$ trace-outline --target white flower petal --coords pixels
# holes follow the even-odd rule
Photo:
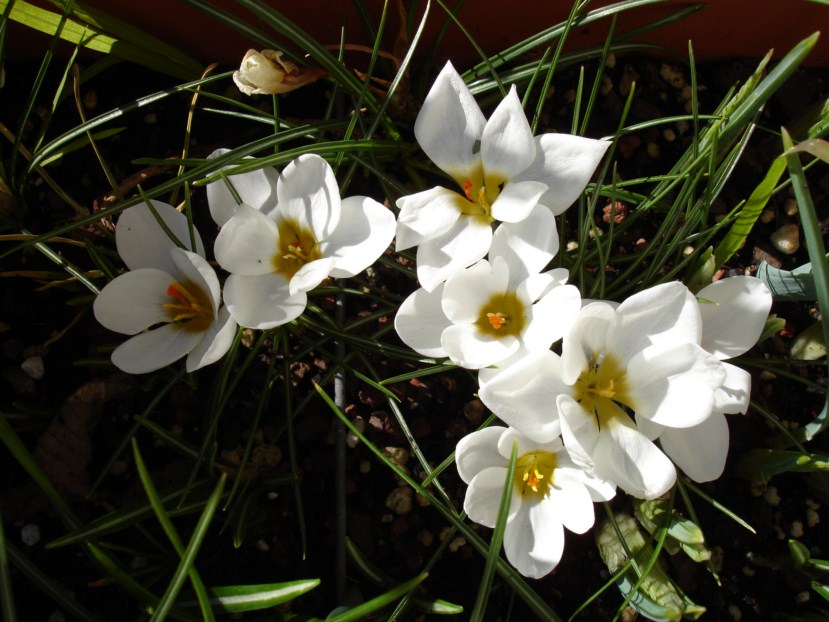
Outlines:
[[[564,285],[552,289],[540,300],[531,307],[531,318],[521,338],[531,349],[542,348],[546,349],[567,334],[575,323],[581,308],[581,300],[579,291],[574,285]]]
[[[725,377],[725,370],[718,360],[694,343],[684,343],[674,347],[664,344],[647,348],[632,358],[627,367],[626,383],[633,403],[628,405],[635,410],[637,418],[643,417],[664,426],[682,428],[699,424],[708,417],[714,405],[714,393],[721,385]]]
[[[486,122],[485,118],[469,89],[450,63],[446,63],[426,97],[415,123],[414,132],[418,142],[426,155],[440,168],[461,183],[468,176],[477,163],[478,157],[473,155],[476,144],[482,136]]]
[[[325,257],[320,259],[306,263],[294,274],[289,283],[289,294],[295,295],[301,292],[307,292],[319,285],[324,279],[328,277],[335,264],[335,259]]]
[[[524,435],[514,427],[510,427],[503,430],[499,438],[497,439],[498,451],[502,458],[508,462],[511,456],[513,443],[517,445],[517,455],[520,457],[526,454],[542,451],[557,454],[557,460],[569,461],[566,454],[563,450],[563,445],[559,437],[557,437],[548,442],[541,443]]]
[[[389,246],[395,234],[396,223],[395,218],[391,211],[376,201],[367,197],[356,196],[347,198],[342,201],[342,215],[339,225],[331,237],[326,240],[324,254],[334,259],[336,264],[329,274],[335,278],[351,277],[361,272],[374,263]]]
[[[441,333],[452,324],[442,311],[441,300],[444,287],[442,283],[432,293],[420,288],[412,293],[399,307],[394,321],[396,330],[401,340],[412,349],[425,356],[435,358],[442,358],[448,356],[441,343]]]
[[[514,84],[507,95],[496,108],[487,122],[480,137],[481,158],[487,181],[494,178],[500,183],[510,180],[528,167],[535,159],[535,143],[533,139],[532,131],[518,97]]]
[[[94,300],[93,309],[96,320],[109,330],[130,335],[136,334],[156,324],[170,321],[170,314],[162,306],[172,301],[166,290],[175,280],[169,273],[150,268],[144,268],[127,272],[117,277],[105,286]]]
[[[499,256],[504,258],[510,266],[510,282],[513,287],[532,275],[537,274],[552,260],[559,248],[559,239],[554,218],[550,212],[542,206],[535,205],[525,219],[517,223],[502,223],[495,230],[489,252],[490,259]]]
[[[629,494],[642,499],[652,499],[660,496],[672,488],[676,478],[676,472],[673,464],[653,442],[640,433],[626,415],[620,411],[619,416],[611,418],[601,430],[593,454],[596,473],[613,481]]]
[[[452,325],[444,330],[441,337],[441,343],[451,360],[456,364],[467,369],[478,369],[495,364],[507,358],[519,348],[520,344],[518,339],[510,334],[499,337],[481,332],[476,325]]]
[[[338,184],[330,165],[320,156],[313,154],[303,154],[288,164],[281,173],[277,187],[278,209],[280,217],[312,232],[318,241],[327,239],[335,232],[341,217],[341,201]]]
[[[183,329],[180,325],[166,324],[155,329],[144,332],[132,337],[115,349],[112,354],[112,361],[118,368],[127,373],[140,374],[155,371],[173,363],[195,348],[205,333]]]
[[[726,373],[725,379],[721,387],[716,390],[714,412],[729,414],[745,414],[748,410],[751,391],[751,376],[747,371],[728,363],[722,363]]]
[[[561,431],[556,404],[556,396],[561,393],[570,393],[570,388],[560,382],[560,358],[548,349],[530,353],[480,384],[479,395],[484,404],[506,423],[519,431],[525,436],[540,443],[551,442]]]
[[[590,364],[590,359],[606,351],[608,342],[618,330],[619,319],[613,307],[603,302],[595,302],[589,304],[581,309],[569,333],[564,336],[562,347],[562,365],[561,370],[563,382],[569,385],[573,385],[581,374]]]
[[[396,204],[400,211],[397,221],[396,240],[396,250],[400,251],[421,244],[444,234],[452,228],[457,222],[465,205],[470,204],[467,200],[456,192],[442,187],[436,187],[425,191],[401,197],[397,200]]]
[[[658,285],[639,292],[626,299],[617,308],[619,319],[618,328],[612,334],[608,341],[608,349],[614,353],[620,365],[626,366],[631,357],[650,345],[662,343],[678,344],[684,342],[699,343],[702,328],[697,301],[684,284],[675,281]]]
[[[244,276],[232,274],[225,281],[224,299],[230,313],[239,325],[247,328],[262,329],[273,328],[291,321],[300,315],[306,307],[307,297],[304,292],[291,296],[289,292],[289,284],[280,274],[273,273],[259,276]]]
[[[456,467],[461,478],[467,484],[482,470],[493,467],[505,467],[507,463],[498,450],[498,442],[506,428],[499,426],[492,426],[468,434],[459,441],[456,447],[455,454]]]
[[[203,257],[191,252],[176,248],[170,252],[177,269],[176,277],[183,283],[188,283],[202,292],[204,296],[210,300],[214,317],[217,317],[221,296],[221,289],[219,281],[214,270]]]
[[[273,259],[278,249],[278,231],[275,222],[261,212],[247,205],[240,205],[232,218],[222,227],[215,241],[214,253],[219,264],[229,272],[246,276],[265,275],[275,270]]]
[[[729,445],[729,431],[726,417],[719,413],[713,413],[710,417],[697,426],[681,429],[666,429],[660,438],[660,442],[664,451],[683,472],[696,482],[705,482],[717,479],[724,471]]]
[[[143,268],[155,268],[173,274],[173,265],[169,251],[177,246],[161,226],[147,204],[142,203],[124,210],[121,215],[116,226],[116,246],[119,254],[126,265],[132,270]],[[192,250],[191,233],[186,216],[168,204],[155,200],[150,200],[154,210],[170,231],[187,250]],[[201,256],[205,255],[204,247],[198,232],[194,227],[192,231],[195,242],[195,252]]]
[[[509,268],[503,260],[491,265],[487,260],[482,260],[469,267],[458,271],[448,278],[445,284],[442,300],[444,314],[454,323],[473,324],[479,320],[484,306],[494,296],[502,295],[506,292],[509,279]]]
[[[593,413],[588,412],[569,395],[561,393],[556,398],[556,405],[559,413],[561,433],[565,447],[572,461],[581,468],[589,472],[594,472],[594,452],[599,440],[599,430]],[[616,481],[609,473],[596,473],[599,477],[612,482]]]
[[[221,307],[218,312],[218,320],[214,321],[203,335],[202,339],[189,353],[186,362],[186,371],[191,372],[217,361],[225,355],[232,345],[236,332],[237,324],[230,315],[226,307]]]
[[[528,181],[513,181],[506,184],[491,206],[491,214],[494,219],[505,222],[517,223],[527,218],[532,209],[539,205],[539,199],[548,187],[540,182]]]
[[[554,506],[548,503],[522,503],[521,509],[507,525],[504,536],[504,546],[507,558],[512,565],[524,576],[537,579],[549,574],[560,561],[564,546],[564,530]]]
[[[721,360],[741,355],[754,345],[762,332],[772,303],[772,296],[767,286],[758,278],[746,276],[736,276],[715,281],[698,292],[699,308],[703,326],[701,346]]]
[[[578,534],[583,534],[593,526],[595,518],[593,504],[589,491],[579,480],[569,477],[567,472],[556,469],[553,475],[553,486],[549,489],[548,496],[542,503],[551,505],[553,510],[557,512],[558,520],[569,530]]]
[[[463,507],[470,519],[489,528],[494,528],[497,520],[501,495],[504,487],[507,474],[507,468],[503,466],[484,468],[473,477],[468,486],[465,497]],[[518,503],[511,503],[510,513],[514,515],[522,504]],[[512,495],[520,500],[520,495]]]
[[[535,138],[537,147],[534,161],[513,180],[532,180],[542,182],[549,187],[548,191],[540,198],[539,202],[552,210],[555,215],[561,214],[575,201],[584,190],[610,143],[571,135],[547,133]]]
[[[277,171],[269,166],[254,171],[225,177],[219,180],[206,185],[206,191],[210,214],[213,219],[219,226],[223,226],[234,214],[238,204],[228,186],[231,185],[242,202],[266,214],[275,208],[277,203],[276,189],[278,177]],[[213,159],[223,155],[230,150],[222,148],[216,150],[209,155],[207,159]],[[233,168],[233,166],[226,166],[222,170]],[[252,160],[251,156],[243,160]]]
[[[420,245],[417,254],[417,273],[421,286],[429,292],[455,272],[472,264],[481,259],[488,252],[492,236],[491,225],[478,218],[464,215],[460,217],[454,226],[443,235]]]

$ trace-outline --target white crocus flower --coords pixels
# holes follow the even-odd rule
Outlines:
[[[650,437],[657,436],[664,451],[693,481],[704,482],[716,479],[723,473],[729,446],[729,431],[725,414],[745,414],[748,409],[751,387],[751,375],[742,368],[723,362],[726,376],[722,386],[715,393],[712,414],[698,425],[686,428],[671,428],[652,423],[645,424]],[[736,276],[717,281],[703,288],[697,295],[702,322],[702,347],[721,361],[741,355],[754,346],[762,332],[772,303],[772,296],[767,286],[756,277]]]
[[[561,559],[564,545],[564,527],[577,534],[585,533],[594,523],[593,501],[607,501],[616,494],[613,486],[585,472],[572,461],[558,438],[546,443],[534,442],[513,429],[495,426],[471,433],[458,442],[455,458],[460,476],[468,485],[463,508],[471,520],[491,528],[496,524],[502,492],[505,484],[513,443],[517,443],[517,460],[504,539],[506,558],[523,576],[540,578],[552,571]]]
[[[581,304],[578,289],[571,285],[565,285],[568,274],[563,268],[539,273],[557,252],[558,244],[554,216],[542,206],[535,206],[528,218],[519,223],[503,223],[495,232],[489,261],[483,260],[457,272],[431,292],[423,288],[416,291],[402,303],[395,318],[395,327],[402,340],[416,351],[430,357],[448,357],[459,366],[472,369],[498,364],[522,350],[547,349],[565,334],[575,319]]]
[[[638,498],[656,498],[671,488],[677,475],[673,464],[654,443],[648,424],[657,424],[658,428],[689,428],[706,421],[715,405],[715,396],[727,377],[722,363],[700,346],[702,323],[698,302],[683,284],[676,282],[659,285],[635,294],[616,307],[600,301],[583,307],[571,331],[563,339],[561,357],[549,351],[531,353],[481,384],[480,395],[483,402],[504,421],[543,443],[560,430],[567,448],[574,461],[605,480],[611,481]]]
[[[203,244],[197,232],[192,230],[194,252],[182,249],[164,231],[150,208],[143,204],[124,210],[117,223],[115,236],[118,252],[130,271],[119,276],[106,285],[94,301],[93,310],[98,321],[109,330],[134,336],[119,346],[112,354],[112,361],[120,369],[129,373],[144,373],[160,369],[187,354],[186,371],[193,371],[218,360],[227,352],[234,338],[236,327],[226,308],[220,306],[220,286],[217,276],[204,257]],[[191,233],[186,217],[169,205],[153,200],[151,204],[157,215],[181,244],[191,247]]]
[[[422,288],[432,291],[452,273],[483,258],[490,249],[493,222],[521,222],[536,204],[541,203],[557,214],[569,207],[582,192],[610,142],[568,135],[546,134],[534,139],[514,86],[487,121],[471,93],[452,65],[447,63],[430,90],[415,122],[415,136],[426,155],[456,182],[460,192],[438,187],[398,199],[399,214],[396,247],[398,251],[418,245],[417,270]]]
[[[285,57],[283,52],[277,50],[265,49],[258,51],[251,49],[245,54],[238,71],[233,72],[233,80],[241,92],[247,95],[262,94],[280,94],[289,92],[312,82],[325,75],[325,71],[313,68],[305,67],[300,68]]]
[[[221,229],[215,243],[215,253],[218,263],[231,274],[225,283],[224,298],[232,316],[244,327],[262,329],[273,328],[293,320],[304,311],[307,300],[306,293],[328,277],[343,278],[354,276],[373,263],[389,245],[394,235],[395,221],[393,214],[381,204],[367,197],[359,196],[341,200],[338,186],[331,167],[319,156],[306,154],[289,163],[279,177],[276,188],[276,205],[266,211],[242,203]]]

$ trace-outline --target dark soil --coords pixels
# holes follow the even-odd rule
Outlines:
[[[198,448],[216,366],[196,374],[194,386],[182,383],[163,393],[172,372],[130,379],[114,372],[101,348],[117,341],[92,317],[89,291],[73,283],[39,287],[51,279],[9,275],[11,271],[56,270],[55,265],[34,249],[0,260],[3,284],[0,300],[0,408],[84,522],[144,499],[128,445],[109,462],[134,427],[134,415],[145,413],[154,424]],[[220,514],[197,563],[207,585],[262,583],[320,576],[323,585],[292,605],[295,612],[324,617],[335,607],[334,429],[331,411],[315,397],[295,423],[296,453],[302,477],[302,517],[284,476],[288,474],[284,389],[276,387],[261,425],[251,433],[252,415],[271,360],[282,370],[283,355],[266,349],[248,371],[219,425],[215,459],[231,476],[249,436],[254,433],[259,471],[244,489],[236,512]],[[765,484],[738,477],[735,467],[748,449],[771,446],[778,430],[754,410],[744,417],[730,417],[732,453],[724,477],[699,488],[751,524],[754,535],[694,494],[694,508],[713,552],[720,585],[705,564],[695,564],[681,554],[668,558],[668,571],[692,600],[708,608],[704,620],[828,619],[829,605],[810,589],[809,578],[792,568],[786,539],[797,538],[818,558],[829,557],[827,480],[817,475],[784,474]],[[388,583],[374,584],[353,565],[348,568],[349,585],[366,598],[419,574],[449,530],[439,513],[420,503],[359,443],[347,451],[348,535],[367,559],[386,574]],[[7,538],[13,547],[103,620],[137,618],[138,612],[76,546],[46,549],[45,544],[68,533],[57,512],[7,451],[0,452],[0,505]],[[452,452],[458,439],[476,428],[488,413],[475,398],[474,376],[458,370],[389,387],[401,398],[404,417],[423,454],[436,464]],[[635,80],[636,95],[628,124],[685,113],[688,99],[686,68],[651,58],[616,58],[588,134],[597,137],[614,133],[629,88]],[[140,182],[146,188],[175,174],[175,167],[148,169],[134,160],[180,156],[188,96],[182,95],[143,108],[124,119],[126,130],[100,144],[119,184],[142,171],[153,174]],[[721,214],[748,196],[781,146],[775,129],[794,124],[810,105],[829,95],[829,71],[798,72],[768,104],[748,148],[712,212]],[[565,618],[609,577],[590,535],[568,534],[564,558],[554,574],[530,584]],[[689,144],[693,128],[676,124],[626,137],[619,149],[618,170],[623,179],[664,173]],[[346,414],[363,421],[368,439],[398,458],[418,479],[424,477],[381,393],[351,378],[348,383]],[[156,521],[150,517],[137,529],[120,530],[100,539],[141,579],[142,570],[159,579],[152,588],[161,593],[176,562]],[[455,540],[424,583],[427,596],[464,605],[468,616],[485,562],[462,540]],[[824,397],[785,377],[755,374],[753,398],[792,429],[810,422],[821,409]],[[127,66],[89,81],[82,94],[90,117],[172,84],[155,75]],[[786,191],[771,199],[772,219],[758,224],[748,244],[727,266],[727,273],[752,273],[760,259],[790,269],[808,261],[805,249],[785,256],[768,241],[773,230],[798,218],[786,213]],[[83,149],[50,166],[48,171],[79,204],[91,211],[108,205],[109,186],[90,150]],[[190,475],[192,462],[139,426],[134,434],[158,487],[181,487]],[[196,114],[191,155],[202,158],[218,146],[233,147],[262,134],[262,127]],[[28,230],[42,233],[76,217],[36,175],[26,188],[24,223]],[[699,69],[700,109],[709,113],[734,83],[745,80],[755,68],[752,61],[725,61]],[[787,320],[786,329],[745,356],[784,359],[793,338],[813,321],[814,305],[777,304],[772,311]],[[558,76],[540,131],[569,131],[577,72],[569,69]],[[295,404],[314,394],[313,386],[334,364],[321,352],[307,353],[281,379],[290,383]],[[21,620],[45,620],[56,607],[14,563],[11,579]],[[0,121],[14,129],[36,68],[31,66],[7,66],[6,96],[0,106]],[[324,84],[280,98],[281,112],[288,117],[317,118],[325,104]],[[532,620],[523,603],[496,578],[490,600],[490,620]],[[578,617],[583,620],[611,620],[622,599],[612,586]],[[809,177],[821,220],[829,218],[829,173],[818,165]],[[393,293],[408,294],[414,282],[380,266],[373,282]],[[413,370],[409,364],[375,356],[371,363],[382,378]],[[440,479],[459,508],[465,490],[452,467]],[[68,236],[100,248],[114,248],[99,231],[81,229]],[[825,365],[780,367],[825,385]],[[66,101],[50,132],[77,124],[77,111]],[[89,266],[86,250],[54,244],[66,260]],[[359,179],[345,193],[380,196],[369,180]],[[43,360],[45,375],[35,379],[20,366],[34,357]],[[23,144],[31,144],[39,133],[40,118],[26,122]],[[29,545],[21,538],[34,525],[40,530],[40,540]],[[185,539],[195,522],[192,516],[176,522]],[[207,217],[198,223],[209,248],[211,224]],[[196,212],[205,215],[205,196],[195,192]],[[825,434],[810,444],[811,451],[826,450]],[[304,556],[300,522],[306,527],[307,551]],[[276,613],[240,619],[281,619]],[[621,496],[612,507],[629,509]],[[8,167],[10,149],[3,147],[4,165]],[[317,303],[333,308],[333,300],[322,298]],[[233,532],[244,536],[234,548]],[[384,324],[366,326],[367,335]]]

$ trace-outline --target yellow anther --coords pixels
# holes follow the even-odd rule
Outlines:
[[[208,302],[190,292],[187,287],[174,280],[167,288],[166,293],[176,301],[162,304],[162,308],[173,313],[172,322],[176,323],[199,319],[206,321],[212,320],[213,312]]]
[[[523,476],[523,480],[530,489],[534,492],[538,492],[538,486],[540,482],[545,476],[539,472],[537,467],[535,465],[532,470],[525,472]]]

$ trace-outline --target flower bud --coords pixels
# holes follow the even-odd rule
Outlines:
[[[233,79],[240,91],[246,95],[263,94],[276,94],[288,92],[312,82],[327,73],[322,70],[313,68],[300,68],[288,59],[283,58],[283,52],[264,48],[261,52],[251,49],[244,56],[239,70],[233,73]]]

